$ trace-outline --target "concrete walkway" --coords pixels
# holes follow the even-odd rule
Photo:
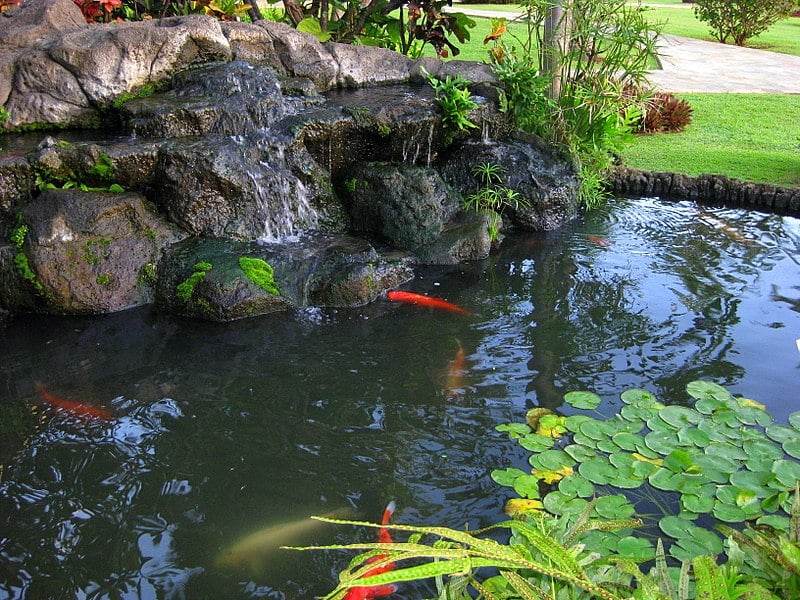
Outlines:
[[[728,92],[751,93],[781,93],[800,94],[800,57],[738,46],[670,35],[662,35],[661,58],[662,69],[653,71],[649,78],[652,84],[660,90],[672,92],[700,92],[721,93]],[[516,17],[519,13],[473,9],[463,4],[457,4],[452,10],[479,17],[497,18],[504,17],[510,20]]]

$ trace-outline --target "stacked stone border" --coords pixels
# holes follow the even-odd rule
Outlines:
[[[636,196],[659,197],[674,199],[688,199],[721,204],[727,206],[748,208],[800,217],[800,187],[791,188],[768,184],[746,182],[722,175],[706,174],[696,176],[667,172],[653,172],[624,167],[618,167],[609,178],[608,185],[613,194],[625,196]]]

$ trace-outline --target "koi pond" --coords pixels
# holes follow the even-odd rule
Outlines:
[[[471,316],[383,300],[357,310],[305,310],[219,324],[174,318],[144,308],[95,318],[21,317],[0,326],[0,598],[311,598],[329,591],[352,555],[341,552],[262,552],[260,536],[274,535],[282,544],[372,542],[376,531],[324,524],[309,532],[304,517],[325,513],[376,521],[389,500],[397,501],[396,522],[476,528],[504,519],[503,505],[513,492],[492,482],[492,470],[527,465],[528,453],[494,427],[523,418],[533,405],[560,410],[566,391],[591,390],[602,396],[601,413],[611,415],[620,409],[619,393],[638,386],[667,404],[687,402],[686,383],[704,378],[764,404],[779,423],[800,408],[800,219],[657,199],[619,200],[556,233],[509,235],[489,260],[448,268],[419,268],[408,290],[444,298],[471,312]],[[76,418],[44,401],[45,394],[107,410],[113,418]],[[434,588],[403,586],[396,598],[430,597]]]

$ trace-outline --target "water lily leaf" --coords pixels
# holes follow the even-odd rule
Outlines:
[[[529,461],[534,468],[546,471],[557,471],[565,467],[570,467],[574,464],[575,460],[562,450],[550,449],[532,456]]]
[[[737,494],[736,501],[736,505],[740,508],[744,509],[747,505],[758,502],[756,492],[747,489],[743,489]]]
[[[732,439],[736,439],[734,437],[736,430],[732,428],[718,424],[709,419],[705,419],[697,424],[697,428],[707,434],[711,441],[722,442],[728,442]]]
[[[631,536],[626,536],[618,540],[616,548],[617,553],[621,556],[637,562],[649,561],[655,559],[655,550],[651,542],[645,539]]]
[[[618,519],[627,519],[631,517],[635,514],[635,510],[626,496],[619,494],[620,495],[600,496],[597,500],[595,506],[595,510],[600,517],[611,520]]]
[[[709,472],[717,472],[729,474],[737,470],[739,466],[737,462],[726,457],[712,454],[699,454],[694,457],[694,462],[698,467],[701,473],[708,475]],[[722,482],[727,482],[728,479],[726,475]]]
[[[632,473],[634,478],[645,479],[651,475],[658,469],[660,465],[655,464],[651,462],[646,462],[637,460],[632,467]]]
[[[564,451],[575,460],[574,461],[579,463],[588,461],[597,457],[597,453],[594,449],[581,444],[571,444],[564,447]]]
[[[680,443],[676,432],[672,431],[653,431],[645,436],[645,443],[647,447],[661,455],[666,455],[679,447]]]
[[[730,399],[731,395],[729,391],[723,387],[715,383],[706,381],[694,381],[687,384],[686,389],[687,393],[692,397],[696,399],[709,398],[719,399],[724,401]]]
[[[495,429],[500,432],[508,432],[510,438],[516,439],[531,433],[531,429],[524,423],[506,423],[495,426]]]
[[[756,523],[759,525],[766,525],[779,531],[788,532],[790,527],[790,520],[789,518],[776,515],[765,515],[757,519]]]
[[[571,497],[581,497],[585,498],[592,497],[595,491],[594,486],[592,483],[580,474],[573,474],[561,480],[558,485],[559,491]]]
[[[657,411],[653,409],[637,407],[637,406],[626,405],[622,407],[619,413],[620,417],[628,421],[633,422],[644,421],[655,416]]]
[[[692,471],[697,472],[698,468],[694,464],[692,454],[685,450],[681,449],[676,449],[669,453],[664,460],[664,466],[676,473],[682,473],[686,472],[691,473]]]
[[[647,446],[645,442],[645,438],[642,437],[636,444],[636,452],[632,454],[638,455],[640,461],[641,460],[649,459],[654,460],[660,460],[662,455],[652,450]]]
[[[705,452],[706,455],[726,458],[732,461],[743,461],[748,458],[748,454],[742,449],[730,443],[716,442],[712,442],[706,447]]]
[[[769,425],[774,421],[770,414],[759,408],[748,406],[744,406],[737,411],[737,417],[740,422],[747,425],[756,425],[764,427]]]
[[[697,556],[707,556],[720,554],[723,550],[722,540],[714,532],[698,527],[696,527],[690,531],[689,536],[678,539],[677,542],[670,547],[670,554],[677,559],[683,561],[690,560]]]
[[[635,405],[642,408],[653,407],[658,403],[656,396],[650,392],[642,389],[637,389],[630,389],[623,392],[620,397],[623,402],[629,405]]]
[[[746,517],[746,514],[744,510],[734,504],[728,504],[717,500],[712,511],[714,517],[721,521],[733,523],[738,523],[744,521]]]
[[[754,472],[769,472],[772,468],[775,461],[771,459],[759,457],[748,459],[744,464],[747,470]]]
[[[781,508],[781,504],[789,499],[789,493],[784,490],[771,495],[762,500],[761,505],[762,509],[766,512],[775,512]]]
[[[678,439],[681,444],[688,446],[690,444],[704,449],[711,441],[710,436],[706,432],[699,428],[689,426],[682,428],[678,431]]]
[[[618,451],[618,446],[609,438],[597,441],[597,446],[598,450],[609,454]]]
[[[716,425],[726,425],[731,428],[739,428],[739,421],[737,412],[729,408],[722,408],[714,411],[709,417]]]
[[[787,441],[800,441],[800,434],[797,430],[787,426],[774,424],[766,427],[765,430],[765,434],[771,439],[782,444]]]
[[[782,459],[774,462],[771,471],[779,482],[783,485],[788,488],[794,487],[795,483],[800,481],[800,462],[785,460]]]
[[[800,459],[800,440],[790,440],[783,442],[782,447],[784,451],[791,457]]]
[[[491,478],[497,483],[502,486],[513,486],[514,482],[518,478],[526,474],[526,472],[516,468],[507,468],[503,470],[493,470],[491,473]]]
[[[679,491],[682,485],[684,476],[673,472],[665,468],[660,468],[651,475],[649,476],[648,480],[653,487],[667,491]]]
[[[637,461],[632,454],[618,451],[609,455],[608,458],[609,462],[619,470],[628,471],[632,469],[633,463]]]
[[[631,451],[636,450],[636,444],[641,438],[641,436],[625,431],[613,435],[611,439],[615,445],[624,450]]]
[[[524,498],[533,499],[540,499],[540,485],[539,478],[531,474],[525,474],[514,480],[513,488],[518,495]]]
[[[667,406],[658,413],[659,418],[673,427],[677,429],[696,424],[701,419],[697,412],[682,406]]]
[[[572,407],[580,409],[594,409],[598,407],[603,400],[597,394],[587,391],[572,391],[564,395],[564,401]]]
[[[800,430],[800,410],[789,415],[788,420],[789,424],[794,428]]]
[[[553,490],[544,497],[544,505],[546,510],[551,513],[556,515],[571,514],[580,514],[586,507],[589,503],[581,498],[573,498],[557,490]]]
[[[551,437],[534,433],[529,433],[518,439],[519,444],[525,449],[535,453],[542,452],[552,447],[554,441]]]
[[[539,419],[537,428],[535,430],[537,434],[554,438],[558,438],[567,432],[565,425],[565,417],[553,414],[547,414],[549,415],[544,415]]]
[[[514,498],[507,501],[504,510],[505,514],[513,517],[542,511],[544,507],[543,503],[539,500],[533,499]]]
[[[713,508],[715,500],[713,496],[705,495],[682,494],[681,499],[681,504],[684,510],[694,513],[709,513]]]
[[[540,407],[536,407],[527,411],[526,416],[526,422],[532,431],[536,431],[539,425],[541,418],[546,415],[554,415],[555,413],[551,410],[546,408]]]
[[[605,485],[613,481],[617,474],[616,469],[612,464],[595,460],[580,465],[578,470],[581,475],[593,483],[600,485]]]
[[[732,473],[730,477],[731,483],[735,486],[746,490],[750,490],[763,496],[767,496],[770,492],[766,487],[769,482],[776,476],[770,471],[762,472],[745,471],[743,470]]]
[[[782,449],[774,443],[766,438],[752,440],[745,440],[742,445],[743,451],[747,454],[749,458],[759,458],[777,460],[783,457]]]
[[[711,398],[703,398],[696,401],[695,405],[695,409],[699,412],[705,415],[711,415],[715,411],[719,409],[728,407],[727,403],[724,401]]]
[[[546,484],[550,485],[555,483],[567,476],[572,475],[573,471],[572,467],[567,466],[557,470],[553,470],[549,471],[545,470],[534,470],[532,474],[540,479]]]
[[[580,424],[579,429],[579,433],[595,441],[609,438],[608,430],[602,422],[593,419],[591,420],[587,420]]]
[[[668,536],[676,539],[680,539],[691,534],[691,532],[697,528],[690,520],[673,515],[669,515],[659,519],[659,528]]]
[[[581,424],[586,421],[594,421],[594,419],[585,415],[571,415],[565,419],[565,425],[569,431],[574,432],[578,432]]]

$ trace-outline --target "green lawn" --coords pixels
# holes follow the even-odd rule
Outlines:
[[[682,133],[637,136],[633,144],[625,148],[622,153],[623,161],[626,166],[647,170],[681,172],[692,176],[707,173],[722,174],[747,181],[772,183],[788,186],[800,186],[800,95],[718,94],[677,94],[689,102],[694,110],[693,123]]]

